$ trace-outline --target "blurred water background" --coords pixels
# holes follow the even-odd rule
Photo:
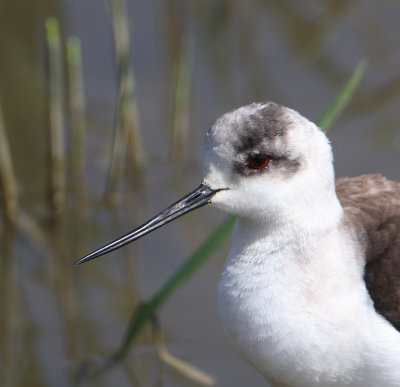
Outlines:
[[[369,62],[364,78],[351,103],[329,134],[334,150],[337,176],[377,172],[400,181],[400,5],[399,1],[269,0],[202,0],[106,1],[88,0],[0,2],[0,157],[8,167],[2,178],[0,232],[1,243],[0,298],[0,374],[2,386],[75,386],[76,369],[90,358],[103,356],[118,348],[132,312],[142,300],[148,299],[226,216],[211,209],[200,210],[111,255],[75,268],[73,262],[93,249],[126,232],[201,183],[203,135],[220,113],[253,101],[272,100],[293,108],[316,121],[352,72],[361,57]],[[259,386],[265,381],[229,347],[220,330],[217,314],[216,286],[229,247],[229,243],[167,302],[156,316],[170,353],[210,375],[218,386]],[[99,376],[81,381],[84,386],[189,386],[201,384],[158,358],[154,340],[154,329],[148,324],[122,364]],[[83,66],[81,75],[79,63],[81,49]]]

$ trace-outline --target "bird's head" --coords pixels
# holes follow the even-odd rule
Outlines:
[[[219,117],[207,134],[205,144],[204,169],[204,178],[203,183],[216,192],[211,201],[216,207],[239,216],[252,218],[279,215],[281,210],[290,208],[300,201],[313,200],[328,191],[332,191],[334,182],[331,147],[326,137],[317,126],[293,110],[272,102],[248,104]]]
[[[139,238],[173,220],[197,208],[209,204],[241,217],[255,219],[277,219],[286,211],[292,211],[296,208],[304,208],[325,195],[334,191],[334,184],[331,149],[326,136],[312,123],[295,111],[272,102],[248,104],[219,117],[206,135],[204,161],[204,176],[200,186],[137,228],[79,260],[76,264],[82,263],[117,249]]]

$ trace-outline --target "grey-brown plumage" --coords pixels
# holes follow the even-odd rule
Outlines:
[[[366,286],[374,303],[376,311],[386,318],[400,332],[400,183],[389,180],[378,174],[372,174],[351,178],[341,178],[336,180],[336,191],[339,199],[344,209],[344,225],[354,231],[354,235],[359,241],[364,250],[366,258],[365,275]]]

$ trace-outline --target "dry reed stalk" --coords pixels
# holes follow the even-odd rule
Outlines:
[[[132,163],[135,181],[145,162],[145,154],[141,139],[139,123],[139,116],[135,92],[135,79],[133,70],[130,61],[130,36],[129,25],[126,10],[126,5],[124,0],[109,0],[109,4],[111,12],[111,20],[113,32],[118,75],[118,99],[117,118],[114,136],[114,143],[107,189],[107,194],[113,193],[118,180],[118,171],[121,167],[122,159],[120,152],[123,141],[125,145],[124,150],[128,157],[128,161]]]
[[[205,386],[216,386],[216,380],[210,375],[201,370],[185,361],[176,357],[169,352],[166,347],[165,342],[164,336],[156,316],[153,316],[152,320],[153,335],[155,344],[157,348],[157,355],[159,359],[170,367],[175,371],[182,375],[191,381],[197,384]]]
[[[2,112],[1,105],[0,106],[0,187],[3,198],[4,212],[7,219],[11,224],[15,224],[18,216],[18,200],[17,185],[13,167],[10,148],[5,125]]]

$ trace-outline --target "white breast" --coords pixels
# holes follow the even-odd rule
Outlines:
[[[313,241],[302,240],[302,236],[276,230],[264,237],[255,229],[239,223],[235,229],[233,246],[219,285],[219,305],[221,322],[233,346],[260,372],[274,385],[301,386],[328,386],[332,385],[371,386],[400,386],[400,335],[384,320],[375,314],[362,279],[362,269],[357,263],[356,250],[349,249],[349,240],[338,231],[328,233]]]

